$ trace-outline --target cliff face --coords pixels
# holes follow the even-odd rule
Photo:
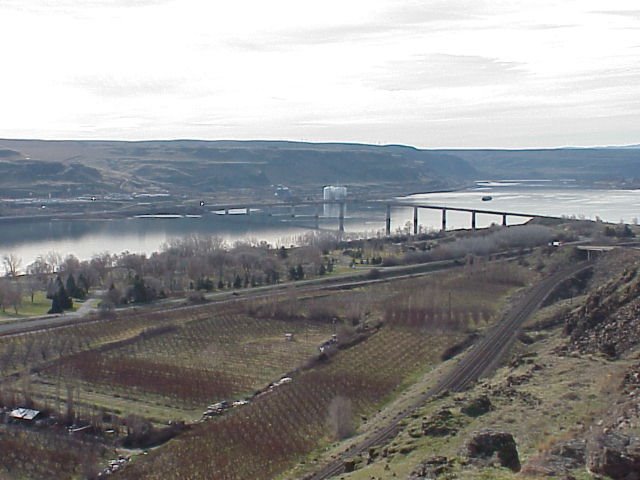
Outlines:
[[[640,276],[636,262],[631,261],[638,255],[627,254],[630,261],[625,268],[614,272],[610,279],[598,286],[594,287],[588,296],[584,305],[570,313],[565,320],[565,332],[570,338],[569,348],[584,353],[601,353],[613,358],[620,356],[635,346],[640,344]]]

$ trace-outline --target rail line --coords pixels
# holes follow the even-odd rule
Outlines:
[[[547,277],[531,289],[524,298],[505,314],[504,318],[488,332],[438,384],[417,398],[412,407],[398,414],[385,426],[342,454],[336,459],[314,474],[308,475],[304,480],[325,480],[344,472],[344,461],[369,449],[374,446],[382,444],[396,436],[401,429],[400,422],[409,416],[429,399],[447,391],[460,391],[494,368],[516,338],[523,323],[535,312],[550,293],[563,281],[591,267],[590,263],[582,262]]]

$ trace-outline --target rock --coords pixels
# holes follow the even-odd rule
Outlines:
[[[563,466],[568,469],[581,467],[585,465],[586,443],[584,440],[572,440],[557,445],[551,450],[550,455],[553,457],[557,457],[563,459]]]
[[[408,480],[430,480],[435,479],[451,470],[452,461],[442,456],[434,456],[420,463],[411,473],[408,478]]]
[[[430,436],[447,436],[458,432],[454,425],[454,417],[452,413],[449,409],[442,409],[430,417],[429,419],[422,422],[422,429],[423,435]]]
[[[587,468],[592,472],[598,474],[607,475],[614,480],[640,480],[640,438],[612,431],[607,433],[602,433],[589,442],[587,448]]]
[[[462,413],[469,416],[476,417],[480,416],[492,410],[493,408],[492,404],[488,396],[484,395],[473,399],[466,405],[461,409]]]
[[[344,461],[344,472],[346,473],[350,473],[356,470],[356,461],[353,459],[348,459]]]
[[[500,465],[508,468],[515,472],[519,471],[521,467],[517,450],[516,443],[511,433],[488,430],[484,430],[474,434],[472,438],[467,443],[466,448],[468,457],[473,460],[488,464],[493,464],[495,459]]]

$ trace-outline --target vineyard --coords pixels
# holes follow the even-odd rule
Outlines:
[[[44,383],[67,382],[79,380],[85,383],[84,389],[99,393],[124,395],[133,389],[138,400],[143,399],[149,394],[161,396],[162,403],[175,408],[196,409],[200,411],[210,403],[230,398],[247,396],[303,363],[317,351],[317,346],[331,336],[331,325],[256,319],[237,314],[228,313],[203,320],[192,321],[180,327],[167,329],[162,334],[141,336],[123,346],[102,351],[84,351],[61,359],[41,371],[39,380]],[[293,341],[285,341],[285,333],[292,334]]]
[[[365,341],[339,353],[322,364],[295,377],[293,382],[263,396],[241,410],[198,427],[125,470],[123,478],[200,478],[207,475],[221,479],[272,478],[311,454],[322,445],[334,440],[328,421],[330,406],[336,398],[346,398],[351,403],[353,419],[364,419],[375,413],[382,404],[400,390],[415,373],[427,371],[439,362],[443,351],[463,338],[469,327],[475,324],[474,311],[484,312],[480,321],[488,322],[493,318],[501,300],[515,286],[522,285],[523,279],[521,270],[499,271],[491,270],[468,275],[450,275],[434,280],[413,281],[410,285],[394,285],[393,289],[383,287],[377,291],[377,307],[393,317],[375,334]],[[452,300],[458,300],[455,321],[442,328],[433,328],[437,319],[446,325],[450,316],[439,311],[419,308],[419,298],[429,298],[426,304],[447,305],[450,295]],[[477,287],[479,291],[470,293],[471,287]]]
[[[342,401],[350,433],[406,387],[419,374],[424,374],[440,362],[444,351],[466,338],[471,330],[483,329],[494,320],[509,293],[528,282],[529,271],[521,267],[487,264],[426,277],[304,297],[289,296],[225,305],[200,305],[164,311],[130,312],[116,317],[29,334],[0,337],[0,365],[5,379],[0,386],[0,400],[3,405],[33,405],[59,413],[72,407],[76,420],[100,427],[104,419],[117,430],[133,415],[164,425],[170,420],[187,420],[192,427],[150,454],[131,463],[121,474],[125,478],[200,478],[207,475],[222,479],[272,478],[337,438],[328,416],[338,400]],[[208,403],[247,398],[250,402],[203,423],[197,422]],[[338,347],[320,355],[317,348],[338,333]],[[293,380],[276,388],[265,388],[287,373]]]
[[[26,478],[47,480],[53,478],[89,478],[96,475],[96,464],[98,460],[106,456],[113,456],[114,453],[95,440],[89,439],[81,439],[70,437],[66,432],[17,430],[8,429],[3,427],[0,431],[0,451],[2,451],[2,460],[0,464],[0,478]]]
[[[437,362],[442,352],[457,336],[420,334],[409,328],[384,328],[367,341],[338,354],[326,364],[295,377],[293,382],[266,394],[249,405],[218,420],[206,423],[172,442],[168,446],[149,455],[147,461],[136,463],[126,470],[125,478],[201,478],[204,471],[218,479],[268,478],[292,465],[294,461],[310,453],[324,441],[332,440],[327,425],[327,414],[331,401],[338,396],[347,398],[351,401],[356,418],[369,415],[405,381],[408,374]]]

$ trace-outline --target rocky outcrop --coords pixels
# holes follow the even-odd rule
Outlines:
[[[624,434],[610,431],[599,435],[589,442],[587,450],[587,468],[592,472],[598,474],[607,475],[614,480],[640,480],[640,438],[631,436]]]
[[[611,358],[616,358],[636,345],[640,344],[640,279],[637,270],[633,268],[629,268],[620,274],[618,278],[611,280],[598,288],[589,295],[584,305],[570,313],[565,320],[565,333],[570,336],[569,350],[576,350],[582,353],[602,353]]]
[[[422,422],[422,434],[426,436],[446,436],[454,434],[457,432],[456,424],[453,413],[449,409],[443,408]]]
[[[507,432],[488,430],[484,430],[474,434],[470,440],[466,443],[466,453],[470,460],[486,465],[492,465],[496,464],[510,469],[515,472],[519,471],[521,466],[515,440],[511,434]]]
[[[443,456],[434,456],[420,463],[411,473],[408,478],[408,480],[433,480],[450,472],[452,464],[452,461]]]

